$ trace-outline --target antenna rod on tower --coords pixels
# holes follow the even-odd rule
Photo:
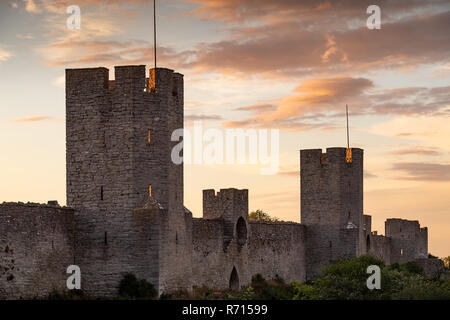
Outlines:
[[[155,76],[154,82],[155,88],[156,90],[156,77],[157,59],[157,50],[156,39],[157,41],[156,34],[156,0],[153,0],[154,22],[154,70],[154,78]]]
[[[349,127],[348,112],[348,107],[346,103],[346,113],[347,129],[347,147],[349,150]]]

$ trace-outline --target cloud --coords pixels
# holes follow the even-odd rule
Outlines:
[[[7,61],[9,59],[13,56],[13,53],[2,48],[0,44],[0,63],[3,62]]]
[[[30,33],[26,33],[28,34],[18,34],[15,36],[19,39],[28,40],[32,40],[36,38]]]
[[[41,13],[42,11],[42,9],[35,4],[34,0],[23,0],[26,6],[25,7],[26,11],[32,13]]]
[[[18,123],[41,122],[39,121],[51,121],[60,122],[64,121],[64,118],[58,118],[47,116],[32,116],[34,117],[26,118],[22,118],[13,120],[13,122]]]
[[[363,78],[339,77],[332,77],[334,78],[307,79],[294,89],[292,94],[282,98],[277,105],[275,109],[264,104],[257,106],[243,107],[243,110],[252,111],[255,115],[242,120],[226,122],[224,127],[240,127],[244,126],[277,128],[297,131],[314,129],[319,128],[332,128],[329,122],[330,114],[335,115],[341,115],[346,102],[351,100],[355,103],[359,99],[364,96],[364,92],[375,85],[370,80]],[[328,119],[326,122],[319,121],[321,116],[325,118],[326,114]],[[266,110],[261,113],[261,108]],[[355,114],[360,110],[355,109]],[[271,113],[268,109],[273,110]]]
[[[450,164],[420,163],[413,162],[409,163],[398,163],[393,165],[392,168],[394,170],[406,172],[407,176],[397,177],[400,179],[410,180],[425,181],[450,181]]]
[[[52,85],[62,88],[65,88],[65,75],[61,76],[55,79],[52,83]]]
[[[10,4],[12,8],[17,9],[18,8],[18,4],[15,2],[11,2]]]
[[[81,7],[92,6],[100,6],[118,9],[120,9],[120,6],[126,6],[131,3],[131,4],[148,3],[148,0],[78,0],[74,2],[73,0],[22,0],[26,5],[26,11],[33,13],[40,13],[45,10],[45,11],[53,13],[65,13],[65,9],[71,5],[77,5]]]
[[[116,41],[104,41],[100,40],[88,41],[64,41],[54,42],[46,46],[41,51],[47,58],[43,63],[49,66],[66,66],[79,67],[96,65],[107,66],[130,64],[128,65],[146,64],[153,59],[154,53],[152,44],[146,41],[140,40]],[[158,57],[160,64],[171,65],[172,69],[177,66],[182,66],[183,62],[177,54],[172,49],[161,46],[158,49]]]
[[[407,140],[409,144],[414,143],[414,145],[418,146],[422,145],[427,146],[427,149],[436,148],[435,150],[441,150],[450,152],[450,147],[448,142],[448,138],[450,135],[449,116],[444,116],[436,114],[427,115],[423,114],[417,115],[402,115],[395,117],[388,121],[375,124],[371,127],[367,129],[369,133],[385,137],[394,137]]]
[[[241,107],[240,107],[233,110],[240,111],[250,111],[254,113],[265,113],[269,112],[274,111],[278,108],[277,107],[275,104],[266,103],[262,103],[264,104],[259,104]]]
[[[322,9],[320,17],[313,19],[306,14],[316,12],[317,2],[289,1],[246,1],[239,3],[228,1],[194,1],[201,3],[201,7],[196,10],[197,14],[222,21],[254,19],[260,21],[271,20],[254,26],[234,26],[230,28],[231,36],[227,39],[211,43],[200,44],[193,53],[190,66],[200,71],[213,70],[221,73],[245,76],[249,74],[261,74],[271,78],[275,74],[285,76],[301,76],[318,74],[322,72],[343,72],[350,69],[360,71],[379,69],[401,68],[447,61],[450,53],[450,35],[447,31],[450,27],[450,12],[446,6],[441,11],[429,9],[430,13],[400,14],[401,8],[428,7],[414,0],[414,5],[409,5],[403,0],[401,6],[396,7],[392,1],[387,2],[399,10],[389,11],[383,6],[383,12],[388,12],[384,17],[381,31],[368,30],[365,24],[365,7],[361,4],[349,4],[350,1],[341,1],[332,5],[334,13]],[[346,16],[352,21],[358,20],[357,28],[346,23]],[[435,5],[442,5],[443,1],[438,1]],[[386,15],[393,17],[388,20]],[[399,15],[394,18],[395,12]]]
[[[276,112],[264,119],[270,121],[304,115],[310,113],[315,113],[327,111],[335,111],[342,110],[343,105],[350,100],[350,98],[354,99],[363,94],[364,91],[374,86],[371,80],[363,78],[339,77],[332,78],[316,79],[309,79],[303,82],[294,89],[294,94],[283,98],[280,103]]]
[[[278,175],[287,177],[298,178],[300,177],[300,170],[294,170],[290,171],[280,171],[279,170]]]
[[[333,77],[329,78],[314,78],[306,79],[295,88],[290,95],[280,98],[277,103],[269,102],[262,102],[258,104],[234,109],[236,111],[246,111],[251,112],[252,116],[235,121],[225,122],[225,127],[267,127],[293,130],[326,129],[334,129],[330,122],[331,118],[344,116],[344,107],[347,103],[351,103],[351,111],[353,116],[366,115],[401,115],[414,116],[421,115],[445,117],[450,116],[449,110],[450,100],[450,86],[429,88],[423,87],[413,87],[399,88],[387,90],[378,88],[371,80],[365,78],[343,77]],[[403,132],[402,136],[409,134]]]
[[[397,150],[395,151],[389,152],[390,155],[396,155],[400,156],[407,155],[430,156],[437,156],[443,154],[440,152],[435,150],[435,148],[417,147],[413,147],[415,148],[410,148]]]
[[[378,177],[378,176],[366,170],[365,169],[363,174],[365,179],[375,178]]]
[[[209,120],[219,120],[223,119],[222,116],[216,115],[206,115],[192,114],[190,115],[185,115],[184,119],[188,121]]]
[[[365,21],[367,17],[366,12],[366,8],[374,2],[367,0],[352,1],[344,0],[323,1],[313,0],[304,0],[300,1],[290,0],[183,0],[186,2],[193,3],[198,6],[190,13],[209,20],[216,20],[228,23],[232,23],[278,21],[288,19],[296,19],[309,22],[314,21],[320,18],[317,24],[325,24],[325,29],[332,21],[340,19],[348,22],[346,18],[353,17],[359,13],[360,19]],[[428,12],[447,6],[446,0],[421,1],[413,0],[381,0],[376,2],[384,11],[383,15],[385,19],[390,18],[391,15],[408,12]]]

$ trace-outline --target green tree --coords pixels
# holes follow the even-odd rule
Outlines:
[[[143,279],[139,281],[133,273],[128,273],[124,275],[124,276],[119,285],[119,298],[128,300],[133,299],[152,299],[157,296],[157,292],[154,286],[150,283]]]
[[[445,267],[448,269],[450,269],[450,256],[446,256],[448,257],[445,257],[442,259],[444,262]]]
[[[312,292],[316,298],[323,299],[351,300],[376,299],[380,299],[381,290],[369,290],[366,283],[369,276],[367,273],[367,267],[371,265],[378,265],[381,269],[384,268],[384,263],[381,259],[368,255],[342,260],[338,260],[328,267],[322,272],[322,277],[314,283],[315,291]]]
[[[253,211],[249,214],[249,219],[251,220],[260,221],[273,222],[277,222],[281,221],[277,218],[275,217],[272,217],[267,213],[260,209]]]

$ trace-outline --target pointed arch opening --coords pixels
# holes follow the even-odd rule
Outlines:
[[[237,271],[235,267],[234,266],[230,276],[229,284],[229,288],[233,290],[239,290],[240,285],[239,284],[239,277]]]

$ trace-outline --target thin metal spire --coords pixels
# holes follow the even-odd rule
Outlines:
[[[156,34],[156,0],[153,0],[154,22],[154,65],[155,71],[156,73],[157,63],[157,48],[156,39],[157,41]],[[155,80],[156,82],[156,78],[155,76]]]
[[[349,127],[348,112],[348,107],[346,103],[346,113],[347,129],[347,147],[349,150]]]

